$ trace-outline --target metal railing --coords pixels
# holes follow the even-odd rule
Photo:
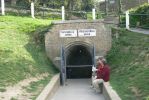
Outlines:
[[[149,29],[149,14],[142,14],[130,13],[129,16],[129,27],[132,28],[140,28]],[[119,21],[119,26],[121,27],[125,27],[126,25],[126,14],[120,14],[119,17],[120,18]]]
[[[134,27],[141,28],[149,29],[149,14],[129,14],[130,18],[130,27]]]
[[[34,8],[35,12],[34,10],[35,14],[35,18],[49,19],[53,19],[53,20],[57,19],[61,19],[61,9],[53,9],[48,7],[36,6],[36,4]],[[30,6],[24,6],[16,5],[12,5],[5,3],[5,15],[21,16],[31,16],[31,10]],[[1,8],[0,11],[1,13]]]
[[[94,65],[66,65],[66,67],[75,67],[73,68],[82,67],[80,68],[85,67],[92,67]]]

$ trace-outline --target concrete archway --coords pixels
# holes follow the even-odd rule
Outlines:
[[[97,20],[95,21],[71,21],[57,22],[53,23],[53,27],[45,34],[45,45],[46,53],[48,57],[59,70],[61,69],[61,46],[63,46],[65,50],[67,55],[66,56],[70,54],[71,55],[71,53],[67,53],[70,51],[75,52],[74,48],[79,47],[77,48],[82,48],[82,50],[84,50],[88,52],[92,52],[90,51],[93,43],[95,47],[95,55],[96,57],[101,56],[105,56],[108,50],[109,51],[111,47],[111,31],[109,27],[101,20]],[[60,35],[60,31],[63,30],[78,30],[81,29],[96,29],[96,36],[90,36],[86,37],[78,36],[78,35],[74,37],[61,37]],[[74,45],[81,45],[81,47],[77,46]],[[72,56],[70,56],[71,59]],[[71,62],[70,60],[69,62]]]
[[[92,45],[90,45],[86,43],[79,42],[75,42],[73,43],[67,47],[65,51],[66,57],[66,74],[67,78],[90,78],[91,76],[93,61],[92,56],[93,58],[92,49],[93,48]]]

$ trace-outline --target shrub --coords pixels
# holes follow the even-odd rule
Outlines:
[[[135,8],[133,8],[129,10],[130,12],[130,27],[138,27],[145,28],[149,29],[149,4],[147,3],[144,4],[139,6]],[[126,21],[125,16],[123,16],[120,18],[121,22],[125,22]],[[122,24],[124,23],[119,23]]]
[[[87,15],[85,11],[66,11],[66,19],[70,20],[79,19],[87,19]]]
[[[137,27],[135,26],[140,27],[142,27],[147,28],[143,26],[146,26],[146,24],[149,29],[149,23],[148,25],[149,21],[149,4],[145,3],[145,4],[130,10],[130,16],[131,14],[130,19],[130,23],[131,25]]]

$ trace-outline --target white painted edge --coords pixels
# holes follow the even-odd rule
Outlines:
[[[103,94],[106,100],[121,100],[121,99],[117,93],[112,87],[109,82],[104,82],[103,85]]]
[[[37,96],[36,100],[50,100],[51,97],[52,99],[52,97],[55,93],[59,87],[60,85],[60,74],[57,74],[54,76],[53,77],[46,87],[45,87],[38,97]]]

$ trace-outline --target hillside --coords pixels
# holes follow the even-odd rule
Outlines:
[[[111,69],[111,78],[110,82],[115,90],[116,90],[122,99],[123,100],[149,100],[149,35],[145,35],[143,34],[130,32],[126,30],[122,29],[117,32],[119,32],[119,36],[118,40],[114,35],[113,38],[112,44],[113,44],[111,51],[108,53],[107,58],[109,65],[110,63]],[[113,29],[113,33],[115,33],[115,31],[117,30]]]
[[[7,88],[18,83],[18,82],[22,81],[26,79],[30,79],[31,77],[31,80],[37,77],[40,78],[35,81],[28,83],[30,85],[22,87],[24,88],[29,92],[36,92],[40,86],[41,86],[39,90],[41,91],[41,90],[44,86],[56,72],[56,71],[53,66],[49,61],[46,56],[44,48],[44,34],[50,26],[50,20],[34,19],[26,17],[6,16],[0,16],[0,99],[2,94],[3,93],[7,91],[8,91]],[[38,93],[32,94],[36,96],[39,92],[38,90]]]

